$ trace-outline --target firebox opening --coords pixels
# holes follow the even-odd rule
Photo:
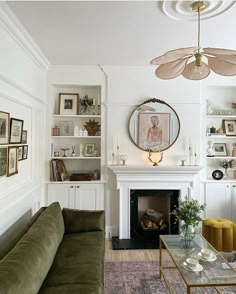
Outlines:
[[[130,195],[130,223],[131,225],[130,230],[131,238],[143,238],[149,240],[153,240],[153,242],[158,242],[160,234],[179,234],[178,223],[175,223],[175,217],[170,214],[178,204],[179,190],[131,190]]]

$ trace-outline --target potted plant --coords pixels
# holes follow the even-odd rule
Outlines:
[[[192,241],[195,236],[195,228],[199,223],[202,219],[200,216],[200,213],[205,210],[206,204],[204,204],[200,205],[198,201],[199,200],[190,199],[186,196],[182,201],[179,197],[179,206],[174,209],[171,213],[171,214],[175,216],[175,220],[176,222],[180,220],[181,221],[180,226],[180,236],[182,240]]]

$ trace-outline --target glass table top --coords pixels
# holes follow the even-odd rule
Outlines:
[[[202,286],[209,285],[236,285],[236,272],[218,251],[217,251],[200,235],[196,235],[193,241],[187,243],[183,243],[180,239],[180,235],[161,235],[160,238],[163,243],[168,251],[174,262],[181,274],[187,285],[197,285]],[[195,272],[188,270],[184,264],[185,260],[190,257],[198,258],[202,270],[197,271]],[[208,248],[214,252],[215,256],[211,261],[204,260],[201,254],[201,249]]]

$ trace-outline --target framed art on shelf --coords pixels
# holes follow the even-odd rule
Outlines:
[[[9,129],[10,115],[9,113],[0,111],[0,144],[8,144],[9,142]]]
[[[24,160],[23,159],[23,146],[19,146],[18,149],[18,161]]]
[[[22,133],[21,143],[23,144],[27,144],[27,130],[23,130]]]
[[[79,96],[78,94],[74,93],[59,93],[59,114],[62,115],[76,115],[77,113],[77,103]]]
[[[139,113],[138,134],[138,143],[143,149],[148,150],[156,151],[165,149],[170,143],[170,113],[143,113]]]
[[[89,157],[94,155],[95,148],[95,144],[91,143],[89,144],[85,144],[85,147],[84,156],[88,156]]]
[[[7,154],[8,148],[6,147],[0,147],[0,177],[6,175],[7,169],[7,159],[8,161]]]
[[[22,134],[24,121],[19,119],[13,118],[11,118],[10,129],[10,138],[9,143],[12,144],[17,144],[21,143]]]
[[[214,151],[214,155],[217,156],[227,156],[227,152],[226,143],[214,143],[213,147]]]
[[[59,130],[60,136],[73,136],[74,134],[73,122],[71,121],[61,121],[59,122],[59,126],[60,132]]]
[[[7,175],[8,177],[18,173],[18,147],[8,147],[8,160]]]
[[[23,147],[23,151],[22,160],[24,160],[28,158],[28,145],[24,145]]]
[[[224,124],[225,132],[227,136],[236,136],[236,120],[224,120]]]

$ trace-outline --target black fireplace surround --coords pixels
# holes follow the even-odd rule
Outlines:
[[[120,239],[117,237],[113,237],[112,240],[113,250],[130,249],[152,249],[159,248],[159,234],[178,234],[179,230],[179,224],[175,222],[175,217],[170,214],[178,204],[179,190],[157,190],[149,189],[142,190],[131,190],[130,193],[130,239]],[[140,221],[142,213],[142,209],[144,211],[147,209],[154,209],[159,210],[163,212],[166,226],[165,229],[162,230],[143,228]],[[152,206],[153,205],[155,207],[140,207],[148,203]],[[160,209],[157,208],[160,206]]]

